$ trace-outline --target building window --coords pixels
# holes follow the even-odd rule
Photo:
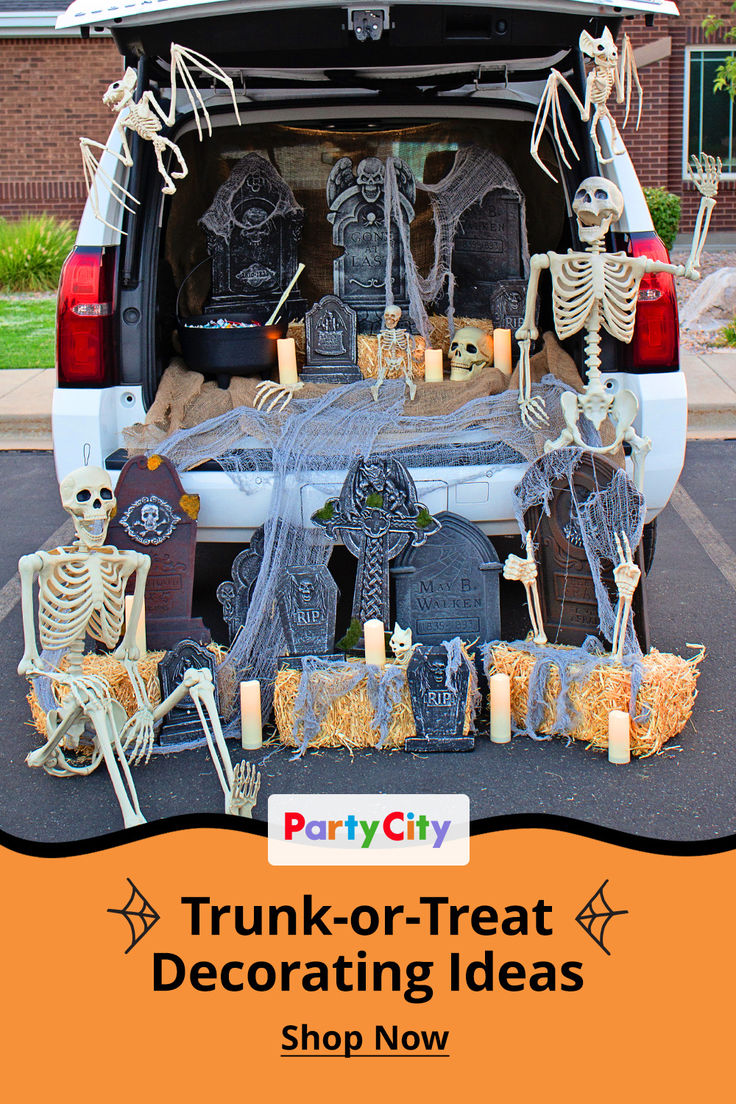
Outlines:
[[[719,66],[728,58],[736,55],[736,51],[717,47],[707,48],[693,48],[688,51],[687,63],[686,122],[684,129],[684,167],[692,154],[703,152],[722,158],[724,174],[736,174],[736,156],[734,128],[734,105],[726,91],[714,92],[713,87]]]

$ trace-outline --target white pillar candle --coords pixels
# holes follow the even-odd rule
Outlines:
[[[279,381],[281,385],[286,386],[292,385],[298,382],[295,341],[292,337],[291,338],[277,339],[277,350],[279,374]]]
[[[135,626],[135,643],[139,651],[139,658],[145,657],[147,653],[147,647],[145,617],[145,599],[141,605],[141,610],[137,626]],[[125,610],[126,630],[130,620],[134,598],[132,594],[125,597]]]
[[[425,382],[443,382],[443,355],[441,349],[433,349],[427,348],[425,351],[425,357],[424,361],[425,369],[425,373],[424,378]]]
[[[610,710],[608,717],[608,756],[609,762],[617,764],[630,763],[630,720],[629,713],[619,710]]]
[[[383,621],[376,619],[371,619],[364,623],[365,658],[366,664],[384,667],[386,663],[385,642],[385,633]]]
[[[490,690],[490,731],[491,741],[499,744],[511,742],[510,679],[506,673],[497,673],[490,676],[489,682]]]
[[[240,682],[241,730],[241,745],[244,750],[251,750],[260,748],[263,744],[260,683],[257,679]]]
[[[512,360],[512,355],[511,332],[509,329],[494,329],[493,336],[494,360],[494,366],[505,375],[511,375],[513,369]]]

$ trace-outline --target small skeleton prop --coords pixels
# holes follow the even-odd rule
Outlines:
[[[475,327],[465,327],[457,330],[449,347],[450,370],[450,381],[466,381],[471,379],[493,362],[493,344],[492,337],[485,331]]]
[[[547,639],[544,629],[537,583],[538,571],[534,554],[534,548],[531,532],[527,531],[525,539],[526,553],[526,558],[521,558],[513,554],[509,555],[504,563],[503,574],[505,579],[522,582],[526,592],[529,613],[532,626],[534,644],[543,645],[547,643]]]
[[[626,533],[622,531],[620,540],[618,534],[614,534],[620,563],[614,569],[614,578],[618,592],[618,603],[612,643],[612,652],[614,660],[618,663],[622,662],[624,645],[634,593],[639,582],[641,574],[639,567],[634,563],[630,546]]]
[[[388,306],[384,312],[384,328],[378,334],[378,379],[371,389],[372,396],[377,402],[381,385],[389,374],[393,377],[403,373],[409,392],[410,400],[414,399],[416,392],[416,385],[413,379],[413,358],[414,342],[410,332],[397,328],[402,312],[398,306]]]
[[[24,556],[19,561],[25,648],[17,673],[24,677],[49,677],[55,685],[69,690],[60,705],[47,714],[47,744],[28,755],[26,762],[56,776],[90,773],[104,759],[127,828],[144,822],[125,752],[132,745],[129,760],[132,764],[151,757],[155,724],[189,692],[197,708],[216,770],[226,796],[226,811],[248,816],[257,796],[258,782],[251,772],[233,771],[215,705],[211,672],[189,668],[178,688],[156,708],[152,707],[136,665],[139,657],[134,634],[142,608],[150,557],[131,551],[120,551],[104,542],[116,505],[108,472],[97,467],[84,467],[66,475],[60,486],[62,505],[72,518],[77,536],[71,546]],[[125,665],[139,707],[129,720],[102,677],[83,674],[85,634],[111,648],[118,642],[125,617],[125,588],[131,575],[135,581],[132,608],[121,644],[113,655]],[[38,652],[34,624],[33,583],[39,583],[38,605],[39,639],[44,650],[66,650],[68,665],[66,672],[46,670]],[[95,734],[92,761],[83,768],[65,758],[64,750],[77,747],[88,720]]]
[[[703,154],[700,159],[693,157],[689,175],[702,197],[687,265],[675,265],[622,253],[603,253],[604,238],[612,223],[619,219],[623,211],[623,195],[615,185],[602,177],[589,177],[581,183],[573,202],[580,238],[585,244],[585,252],[535,254],[531,259],[524,321],[515,336],[520,345],[519,403],[522,421],[532,429],[549,420],[542,400],[531,398],[530,345],[539,336],[533,320],[540,272],[549,268],[552,281],[555,330],[561,341],[585,329],[585,364],[587,380],[583,393],[564,392],[560,400],[566,427],[557,439],[545,443],[545,451],[572,445],[597,454],[613,453],[626,441],[631,445],[634,467],[634,482],[638,489],[642,488],[645,457],[651,449],[651,439],[639,437],[632,426],[638,411],[638,399],[630,390],[608,391],[603,384],[600,369],[601,327],[622,343],[632,342],[640,284],[644,274],[664,272],[699,280],[699,264],[718,187],[722,162]],[[597,430],[609,415],[615,423],[615,440],[607,446],[593,447],[584,442],[577,422],[582,413]]]
[[[389,641],[389,645],[394,657],[394,661],[396,665],[403,668],[407,667],[412,657],[417,646],[412,644],[412,631],[410,628],[402,629],[397,622],[395,624],[393,633]]]
[[[126,203],[126,199],[138,204],[139,200],[99,167],[101,158],[93,150],[111,153],[121,164],[129,168],[134,164],[126,132],[130,131],[153,144],[158,170],[164,181],[162,193],[168,196],[176,191],[175,179],[182,179],[188,175],[188,168],[179,147],[161,132],[175,123],[177,104],[177,79],[181,82],[191,105],[199,137],[202,141],[202,130],[199,113],[203,113],[210,137],[212,133],[210,116],[190,69],[198,70],[228,87],[239,125],[240,119],[232,79],[218,66],[204,55],[172,43],[170,55],[171,88],[169,112],[165,112],[151,91],[145,91],[137,102],[134,98],[137,81],[136,71],[128,67],[122,79],[111,84],[103,96],[103,101],[116,115],[115,127],[121,139],[122,154],[101,143],[85,138],[80,139],[84,173],[91,206],[96,217],[112,229],[118,229],[104,219],[100,212],[98,185],[104,187],[116,202],[133,213],[133,208]],[[163,155],[169,149],[180,167],[169,173],[163,161]]]
[[[598,135],[598,126],[602,118],[607,119],[611,127],[613,138],[611,150],[615,156],[623,153],[620,134],[607,102],[614,90],[617,104],[627,103],[623,127],[627,123],[630,111],[632,86],[636,87],[638,95],[637,131],[640,122],[643,99],[643,93],[634,58],[633,49],[628,35],[624,35],[621,61],[611,31],[606,27],[601,38],[594,38],[584,30],[579,39],[580,50],[593,60],[593,67],[587,76],[585,87],[585,101],[581,101],[567,79],[556,69],[552,69],[541,98],[533,128],[530,152],[543,171],[556,182],[556,178],[540,159],[538,149],[550,113],[554,138],[560,156],[566,167],[571,168],[565,149],[565,143],[577,161],[579,157],[565,124],[559,99],[558,86],[562,85],[567,91],[580,113],[581,121],[588,122],[593,111],[590,133],[599,163],[608,164],[614,159],[603,157]]]

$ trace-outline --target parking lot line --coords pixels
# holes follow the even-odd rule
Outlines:
[[[19,577],[15,574],[0,590],[0,624],[20,600],[21,596],[21,586]],[[70,540],[74,532],[71,520],[67,520],[41,545],[42,550],[49,550],[63,545]]]
[[[682,486],[678,484],[669,501],[681,519],[690,530],[708,556],[732,588],[736,591],[736,555],[721,535],[699,508]]]

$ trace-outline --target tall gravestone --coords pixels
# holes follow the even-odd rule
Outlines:
[[[408,549],[390,571],[395,583],[396,619],[401,626],[411,628],[414,641],[437,645],[456,636],[468,642],[478,639],[485,641],[500,638],[499,578],[502,566],[491,542],[476,525],[453,513],[447,512],[436,515],[441,528],[420,547]]]
[[[215,702],[219,712],[219,698],[216,676],[216,662],[214,654],[193,640],[182,640],[164,656],[157,666],[163,700],[179,686],[188,668],[208,669],[213,676]],[[157,743],[163,747],[187,743],[204,738],[204,733],[196,706],[188,693],[165,717],[157,737]]]
[[[491,302],[500,281],[524,280],[524,258],[526,242],[526,228],[523,221],[520,195],[495,190],[488,193],[483,200],[470,206],[461,217],[455,235],[451,266],[455,279],[455,312],[460,317],[487,318],[492,316],[495,326],[503,326],[491,313]]]
[[[398,187],[397,208],[391,215],[391,250],[392,296],[386,286],[386,262],[388,250],[388,237],[384,205],[386,182],[386,164],[377,157],[367,157],[359,162],[356,171],[348,156],[336,161],[329,175],[327,186],[328,219],[333,225],[333,243],[344,251],[334,262],[334,293],[345,303],[349,304],[357,313],[359,333],[376,333],[383,327],[383,313],[387,302],[391,300],[406,313],[409,306],[405,266],[400,241],[400,221],[406,230],[413,219],[416,190],[415,178],[409,166],[399,158],[393,158]]]
[[[237,161],[228,179],[218,190],[210,207],[200,219],[212,261],[211,295],[204,309],[207,314],[248,313],[261,322],[266,321],[295,273],[298,265],[298,246],[301,236],[304,214],[289,187],[270,162],[258,153],[250,152]],[[297,284],[282,309],[283,319],[301,318],[306,310],[306,301],[300,296]]]
[[[147,554],[152,558],[145,593],[146,630],[149,649],[170,648],[185,637],[205,644],[212,639],[202,620],[191,616],[199,497],[185,493],[176,470],[169,461],[161,457],[137,456],[128,461],[122,469],[116,488],[117,511],[108,529],[108,541],[117,548]]]
[[[357,317],[354,310],[334,295],[326,295],[305,314],[305,333],[306,345],[305,362],[300,378],[305,382],[350,383],[363,379],[357,361]]]
[[[588,635],[600,634],[598,608],[594,583],[584,546],[568,479],[563,476],[552,482],[553,493],[549,508],[549,516],[538,507],[530,508],[524,516],[525,524],[535,536],[538,552],[540,602],[545,632],[550,643],[581,645]],[[581,507],[595,491],[603,490],[609,485],[616,470],[612,464],[602,457],[583,454],[572,476],[575,499]],[[643,556],[640,545],[633,558],[642,571],[641,581],[634,594],[632,609],[635,630],[642,648],[645,652],[649,650],[649,636]],[[604,569],[603,580],[616,607],[617,595],[613,574],[613,563]]]
[[[407,668],[407,678],[416,730],[415,736],[406,738],[403,749],[409,753],[473,751],[474,741],[472,734],[464,735],[464,729],[470,673],[466,664],[462,662],[448,686],[447,677],[447,651],[442,647],[418,645]]]
[[[333,653],[334,645],[338,588],[327,567],[323,566],[291,566],[285,570],[277,602],[289,656],[317,655],[324,656]]]
[[[262,563],[264,551],[264,531],[262,526],[254,531],[249,547],[236,555],[231,568],[231,579],[220,584],[217,588],[216,595],[222,607],[224,619],[228,627],[230,644],[232,643],[240,629],[245,623],[252,595]]]

